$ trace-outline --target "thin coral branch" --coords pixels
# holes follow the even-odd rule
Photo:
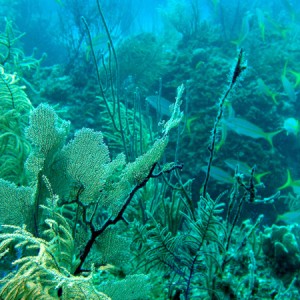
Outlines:
[[[244,59],[244,53],[243,49],[240,49],[235,67],[233,70],[231,79],[229,83],[228,87],[225,93],[219,102],[219,107],[217,115],[212,132],[210,145],[208,148],[210,154],[208,163],[207,167],[206,176],[203,186],[203,192],[201,196],[206,197],[208,185],[208,183],[210,176],[210,172],[214,155],[214,154],[216,143],[217,134],[218,126],[222,118],[223,114],[223,107],[225,103],[225,102],[236,83],[238,79],[242,73],[246,68],[246,63]]]
[[[91,236],[85,247],[83,252],[81,256],[80,257],[80,262],[74,273],[75,276],[81,272],[81,268],[85,261],[92,247],[98,236],[100,236],[108,227],[117,223],[122,220],[123,220],[123,215],[126,209],[131,202],[131,201],[138,190],[145,186],[151,177],[152,179],[153,172],[157,164],[155,163],[150,170],[149,174],[147,176],[140,184],[136,185],[130,193],[127,199],[121,209],[117,215],[114,219],[109,218],[103,225],[99,230],[95,230],[94,227],[91,227]]]
[[[93,245],[96,240],[109,226],[114,225],[120,221],[125,221],[123,215],[125,211],[131,202],[134,196],[137,192],[139,190],[146,185],[146,184],[151,178],[155,178],[163,174],[163,172],[170,172],[177,168],[182,168],[182,165],[175,165],[171,168],[164,171],[162,171],[157,174],[153,174],[155,168],[158,163],[154,163],[151,168],[146,178],[139,184],[134,187],[128,196],[122,207],[119,212],[115,218],[108,218],[99,230],[96,230],[92,223],[90,221],[88,224],[90,227],[91,232],[91,236],[87,243],[81,256],[80,257],[80,262],[73,275],[79,274],[82,270],[81,269]]]

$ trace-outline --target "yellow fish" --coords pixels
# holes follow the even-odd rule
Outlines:
[[[278,100],[275,98],[279,95],[277,93],[273,91],[267,86],[263,80],[264,79],[259,78],[257,81],[258,85],[258,90],[263,94],[269,97],[271,97],[275,105],[278,105]]]
[[[284,184],[278,188],[278,190],[282,190],[290,187],[292,188],[295,194],[300,194],[300,180],[294,180],[292,179],[290,170],[287,170],[287,179],[285,183],[286,184]]]
[[[244,119],[236,118],[230,118],[223,121],[229,129],[235,132],[240,135],[243,135],[256,139],[262,138],[268,141],[272,148],[273,149],[274,148],[273,143],[273,137],[279,133],[283,131],[283,129],[277,130],[279,131],[269,132],[264,132],[261,128],[256,125],[255,125]]]

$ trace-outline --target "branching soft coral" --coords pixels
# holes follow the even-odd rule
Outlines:
[[[9,300],[20,299],[21,296],[24,299],[57,299],[57,295],[61,294],[63,299],[67,299],[71,290],[76,290],[76,295],[82,299],[110,299],[108,297],[94,288],[92,280],[93,276],[93,271],[86,277],[72,275],[73,270],[76,263],[74,255],[74,241],[72,236],[71,229],[66,220],[58,213],[47,207],[42,207],[51,218],[45,220],[48,227],[44,232],[45,239],[36,237],[23,227],[8,225],[1,226],[6,231],[0,235],[0,250],[2,256],[6,255],[10,245],[14,245],[14,247],[22,252],[22,257],[14,260],[12,265],[19,267],[16,270],[10,273],[4,278],[0,282],[2,286],[0,293],[1,299]]]

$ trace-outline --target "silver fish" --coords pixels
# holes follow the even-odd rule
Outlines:
[[[282,129],[274,132],[265,132],[259,127],[255,125],[244,119],[236,118],[228,118],[223,121],[226,126],[231,130],[235,132],[240,135],[243,135],[256,139],[262,138],[268,141],[272,148],[273,150],[273,137],[282,131]]]
[[[163,115],[161,116],[166,116],[170,117],[171,115],[170,105],[172,105],[172,103],[168,100],[164,98],[157,95],[152,95],[154,96],[149,96],[145,99],[148,104],[158,112],[158,114]]]

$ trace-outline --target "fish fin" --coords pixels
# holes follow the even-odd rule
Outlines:
[[[282,77],[286,77],[287,71],[288,61],[288,59],[285,63],[282,74]]]
[[[292,70],[289,70],[289,72],[295,76],[296,80],[295,85],[294,83],[294,88],[298,87],[300,84],[300,73]]]
[[[266,172],[260,173],[254,176],[255,180],[256,178],[257,183],[261,183],[261,178],[271,173],[272,172],[268,171]]]
[[[201,117],[199,116],[191,116],[193,117],[189,117],[186,122],[186,127],[189,135],[191,135],[192,131],[191,128],[191,124],[199,118]]]
[[[292,181],[291,174],[289,169],[287,169],[287,179],[285,183],[286,184],[284,184],[278,188],[276,189],[278,190],[282,190],[291,186],[292,185]]]
[[[283,220],[283,216],[281,215],[277,215],[275,222],[275,223],[279,223],[278,222]]]
[[[273,138],[276,135],[283,131],[283,129],[279,129],[281,130],[278,130],[274,132],[272,132],[266,133],[266,136],[265,137],[267,141],[268,141],[271,146],[273,151],[274,151]]]
[[[220,140],[216,142],[215,146],[215,150],[217,153],[220,149],[225,143],[227,136],[227,127],[223,124],[222,123],[221,130],[221,138]]]
[[[271,97],[275,105],[278,105],[279,104],[277,99],[275,98],[279,95],[277,93],[273,93],[272,91]]]

